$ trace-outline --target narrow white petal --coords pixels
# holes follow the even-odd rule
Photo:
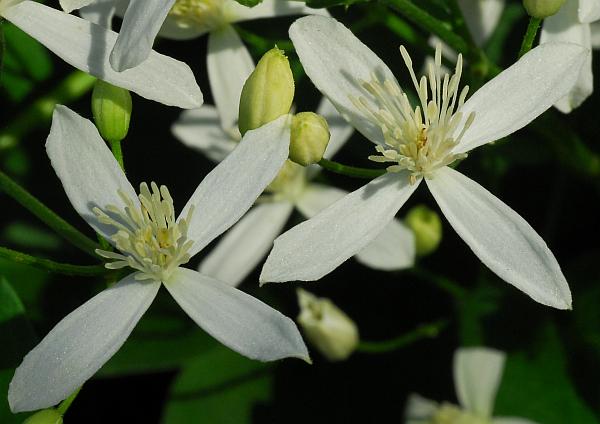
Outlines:
[[[286,202],[262,204],[255,206],[230,229],[201,263],[198,272],[234,286],[239,285],[267,254],[272,247],[274,240],[281,232],[293,209],[293,205]]]
[[[101,367],[123,344],[141,317],[151,304],[160,286],[160,282],[140,282],[135,280],[134,273],[110,288],[103,291],[75,310],[58,323],[34,349],[28,353],[16,371],[9,388],[8,401],[13,412],[29,411],[51,407],[66,398],[97,372]]]
[[[254,69],[254,63],[247,49],[242,42],[234,28],[230,25],[226,25],[209,34],[208,45],[207,65],[209,80],[213,97],[221,119],[222,128],[229,129],[237,126],[240,97],[243,85]]]
[[[54,111],[52,125],[46,144],[46,149],[52,165],[61,182],[72,205],[82,218],[99,233],[106,238],[115,232],[113,227],[107,227],[98,221],[92,210],[96,206],[102,209],[111,204],[120,207],[126,206],[116,192],[120,189],[138,204],[136,193],[93,124],[65,106],[57,105]]]
[[[579,0],[578,19],[583,23],[590,23],[596,21],[600,19],[600,2],[597,0]]]
[[[326,185],[315,183],[309,183],[306,187],[302,194],[296,201],[296,205],[299,211],[308,219],[313,217],[342,198],[348,195],[347,191],[339,189],[333,186]]]
[[[299,19],[290,27],[289,33],[298,55],[307,74],[315,85],[333,104],[340,114],[368,139],[376,143],[383,143],[383,135],[380,127],[372,123],[367,116],[352,103],[350,97],[369,99],[359,84],[363,81],[371,81],[373,72],[382,79],[388,79],[396,81],[394,76],[385,64],[346,27],[334,19],[320,16],[312,16]]]
[[[423,397],[417,394],[411,393],[406,401],[405,412],[405,416],[406,424],[421,424],[430,420],[437,410],[439,406],[437,402]]]
[[[285,115],[255,130],[248,131],[239,144],[219,165],[210,172],[197,188],[179,217],[185,217],[190,207],[194,206],[195,211],[189,224],[188,237],[196,243],[190,248],[190,256],[195,254],[236,222],[252,205],[265,188],[275,177],[288,156],[291,116]]]
[[[568,1],[561,8],[557,14],[546,19],[544,21],[540,38],[540,44],[551,42],[568,42],[577,44],[591,50],[591,32],[589,24],[581,24],[578,19],[576,1]],[[555,103],[555,107],[564,113],[570,113],[573,109],[577,107],[588,97],[593,93],[592,55],[588,55],[585,63],[581,70],[577,81],[567,95],[560,99]]]
[[[419,184],[409,185],[408,173],[392,174],[388,173],[372,181],[361,188],[347,195],[309,220],[298,225],[276,239],[273,248],[262,270],[260,279],[261,283],[291,281],[295,280],[310,281],[317,280],[335,269],[346,260],[360,251],[375,238],[392,219],[396,213]]]
[[[178,119],[171,127],[172,133],[182,142],[188,147],[199,150],[207,157],[215,162],[220,162],[239,144],[229,133],[225,132],[221,126],[219,115],[215,107],[206,104],[202,108],[183,111]]]
[[[501,381],[505,360],[505,353],[496,350],[487,348],[462,348],[457,350],[454,356],[454,378],[457,396],[462,407],[469,411],[474,412],[484,417],[491,417],[495,401],[496,394]]]
[[[555,258],[542,239],[528,223],[514,211],[474,181],[454,170],[447,167],[437,170],[433,179],[427,180],[427,184],[445,216],[456,231],[483,263],[500,277],[540,303],[560,309],[567,309],[571,307],[571,294],[567,283]]]
[[[481,47],[487,40],[495,30],[505,6],[505,0],[458,0],[459,7],[463,13],[467,27],[471,33],[476,44]]]
[[[456,153],[466,152],[483,144],[497,140],[514,132],[525,126],[570,91],[576,82],[581,68],[589,54],[588,50],[578,45],[566,43],[548,43],[535,48],[525,55],[517,62],[479,89],[461,108],[464,118],[474,111],[475,118],[472,124],[455,150]]]
[[[492,424],[539,424],[536,422],[528,419],[517,417],[494,417],[492,420]]]
[[[600,49],[600,22],[597,22],[590,24],[591,30],[591,42],[592,48],[596,49]]]
[[[66,13],[70,13],[74,10],[79,9],[88,5],[92,3],[97,0],[60,0],[59,2],[61,7]]]
[[[289,357],[295,357],[309,361],[309,357],[307,349],[297,328],[293,321],[259,300],[225,283],[221,282],[192,270],[180,268],[165,286],[184,311],[202,328],[216,339],[233,350],[252,359],[264,361],[271,361]]]
[[[253,7],[248,7],[240,5],[236,0],[225,0],[225,14],[229,22],[237,22],[271,17],[297,15],[317,15],[330,16],[328,11],[323,8],[319,9],[315,9],[305,6],[302,2],[294,1],[270,0],[264,0],[259,4]]]
[[[109,63],[109,54],[117,38],[117,34],[93,23],[32,1],[25,1],[4,11],[3,16],[21,29],[40,42],[69,64],[117,86],[133,91],[143,97],[169,105],[184,108],[196,108],[201,106],[203,101],[202,94],[189,67],[185,64],[169,57],[152,52],[146,61],[136,68],[120,73],[114,71]]]
[[[154,40],[160,29],[168,13],[176,0],[130,0],[129,5],[124,16],[119,35],[110,55],[110,62],[112,66],[116,71],[120,72],[137,66],[147,59],[151,52]]]
[[[351,136],[354,130],[354,128],[345,120],[341,116],[329,100],[325,97],[323,97],[318,107],[316,112],[325,118],[327,121],[330,133],[330,140],[323,156],[326,158],[332,158],[345,144]]]
[[[108,29],[112,29],[112,21],[116,11],[116,7],[115,0],[96,0],[94,3],[80,9],[79,14],[83,19]]]
[[[396,218],[389,223],[373,241],[358,253],[355,257],[362,264],[377,270],[389,271],[398,270],[409,268],[414,265],[416,253],[414,233]]]

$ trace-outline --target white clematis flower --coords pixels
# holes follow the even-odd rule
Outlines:
[[[176,220],[172,197],[167,188],[143,184],[138,197],[92,123],[63,106],[57,106],[46,147],[53,167],[61,180],[70,201],[82,218],[117,249],[113,252],[99,251],[100,256],[113,260],[105,266],[112,269],[130,267],[134,272],[94,297],[67,316],[28,354],[17,369],[10,385],[8,399],[12,412],[35,410],[52,406],[66,398],[89,378],[120,348],[163,285],[192,319],[208,333],[232,349],[250,358],[267,361],[288,357],[308,358],[307,350],[294,322],[255,298],[211,277],[180,267],[241,217],[277,173],[288,155],[290,116],[284,116],[254,131],[249,131],[234,151],[202,181]]]
[[[578,44],[588,49],[600,48],[600,22],[594,22],[600,20],[600,0],[567,0],[558,13],[544,20],[540,38],[540,44],[552,42],[568,42]],[[577,82],[567,95],[557,101],[554,106],[563,113],[569,113],[574,109],[580,106],[593,92],[592,54],[587,57],[585,64],[580,71]]]
[[[274,183],[269,186],[257,205],[250,210],[223,238],[201,263],[199,271],[236,286],[241,283],[268,253],[275,239],[279,235],[295,208],[308,219],[346,195],[347,191],[312,182],[319,172],[319,166],[305,168],[288,160]],[[183,112],[180,119],[172,126],[173,134],[188,146],[199,150],[214,161],[222,161],[237,145],[240,135],[236,127],[227,127],[232,122],[223,120],[216,109],[207,105],[201,109]],[[415,247],[414,234],[403,224],[395,218],[378,237],[355,256],[360,263],[381,270],[398,270],[413,266],[415,258]],[[324,98],[316,111],[328,121],[331,136],[324,157],[332,157],[347,141],[354,130],[339,115],[331,103]]]
[[[492,417],[496,395],[500,384],[505,362],[505,353],[496,350],[480,347],[458,349],[454,356],[454,380],[459,406],[446,402],[440,404],[415,394],[411,395],[408,400],[405,413],[405,424],[536,424],[532,421],[527,419],[514,417]]]
[[[0,0],[0,16],[8,20],[41,43],[69,64],[114,85],[133,91],[143,97],[169,105],[189,109],[200,107],[203,102],[203,97],[191,70],[186,64],[150,50],[148,58],[140,67],[121,73],[115,72],[109,64],[109,53],[117,38],[117,34],[100,26],[33,1],[25,0]]]
[[[391,220],[425,177],[428,187],[451,225],[481,261],[500,277],[543,304],[563,309],[571,308],[571,292],[555,258],[539,235],[515,212],[474,181],[448,166],[474,148],[506,136],[525,126],[570,90],[589,51],[575,44],[553,43],[537,47],[480,89],[465,102],[467,89],[459,90],[462,62],[460,55],[454,76],[441,76],[441,51],[436,51],[435,66],[430,67],[429,76],[417,81],[410,57],[403,47],[401,51],[420,99],[419,106],[413,107],[388,67],[344,26],[332,18],[306,17],[296,21],[290,28],[290,35],[305,70],[315,85],[333,104],[344,118],[376,145],[376,155],[370,157],[373,161],[389,163],[388,172],[340,200],[311,219],[293,228],[278,238],[262,270],[260,282],[305,281],[316,280],[330,272],[373,240]]]

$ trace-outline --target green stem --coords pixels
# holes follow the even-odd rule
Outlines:
[[[417,6],[410,0],[379,0],[383,3],[396,10],[406,18],[414,23],[418,25],[426,31],[435,34],[456,51],[465,54],[469,54],[469,45],[463,38],[453,32],[446,23],[436,18],[423,9]]]
[[[388,353],[407,346],[422,339],[429,338],[435,338],[449,324],[445,319],[428,324],[422,325],[407,333],[392,339],[383,341],[361,341],[357,349],[358,352],[371,354]]]
[[[0,246],[0,257],[8,259],[14,262],[31,266],[53,273],[75,276],[97,276],[106,274],[109,271],[101,265],[88,265],[84,266],[61,263],[46,259],[36,257],[20,252]]]
[[[55,105],[59,103],[64,104],[75,101],[92,88],[96,78],[90,75],[80,71],[75,71],[68,76],[51,91],[45,95],[39,98],[28,108],[23,112],[10,121],[12,122],[0,132],[0,150],[12,147],[17,144],[21,139],[32,131],[50,122]]]
[[[344,175],[351,177],[359,178],[372,179],[380,176],[388,172],[384,169],[370,169],[344,165],[337,162],[323,158],[317,163],[322,167],[332,172]]]
[[[91,256],[96,257],[95,250],[100,246],[79,231],[59,216],[13,180],[0,170],[0,189],[18,202],[51,228],[65,239]]]
[[[125,172],[124,162],[123,157],[122,149],[120,140],[112,140],[114,141],[109,141],[110,146],[113,154],[119,165],[124,172]]]
[[[433,272],[426,269],[416,266],[405,271],[418,278],[434,284],[451,295],[457,300],[459,300],[465,297],[466,293],[465,289],[451,279]]]
[[[521,57],[532,49],[533,43],[542,20],[539,18],[531,17],[519,51],[518,58],[522,58]]]
[[[64,415],[67,411],[79,393],[82,387],[80,387],[74,391],[69,397],[61,402],[57,408],[57,411],[62,415]]]

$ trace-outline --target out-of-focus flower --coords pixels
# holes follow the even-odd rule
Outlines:
[[[540,44],[555,42],[568,42],[580,45],[587,49],[600,48],[600,4],[599,0],[567,0],[561,9],[554,15],[544,20],[540,38]],[[554,106],[563,113],[569,113],[583,103],[593,92],[592,54],[589,54],[584,65],[580,70],[577,82],[567,95],[558,100]]]
[[[459,405],[446,402],[438,403],[415,394],[411,395],[408,400],[405,413],[405,424],[536,424],[528,419],[513,417],[492,417],[497,391],[501,381],[505,360],[505,353],[496,350],[480,347],[475,348],[462,348],[457,350],[454,356],[454,381]]]
[[[370,156],[373,161],[390,164],[386,173],[340,200],[311,219],[298,225],[277,238],[262,271],[260,282],[305,281],[317,280],[330,272],[377,237],[423,180],[451,225],[481,261],[500,277],[543,304],[563,309],[571,308],[570,289],[555,258],[542,239],[523,218],[474,181],[448,166],[458,159],[465,158],[470,150],[513,133],[529,123],[570,90],[589,52],[580,46],[564,43],[549,43],[535,48],[476,92],[465,102],[468,88],[459,89],[462,66],[460,55],[453,75],[441,75],[441,50],[436,50],[435,65],[418,81],[405,48],[400,49],[419,98],[419,106],[413,107],[388,67],[367,47],[345,27],[334,19],[314,16],[299,19],[290,27],[290,36],[306,72],[316,86],[332,103],[341,115],[375,145],[376,155]]]
[[[116,86],[130,90],[143,97],[169,105],[190,109],[200,107],[203,102],[202,94],[189,67],[184,63],[152,51],[148,51],[148,59],[140,67],[121,73],[115,72],[109,64],[109,53],[117,38],[117,34],[100,26],[33,1],[25,0],[0,0],[0,15],[37,40],[69,64]]]
[[[165,186],[141,184],[138,196],[92,123],[63,106],[57,106],[46,147],[52,164],[74,208],[89,225],[115,247],[115,251],[96,251],[99,255],[113,261],[106,264],[109,269],[131,268],[132,273],[88,301],[59,322],[37,346],[27,354],[10,383],[8,398],[12,412],[35,410],[51,406],[66,398],[89,378],[120,348],[163,285],[188,315],[208,333],[230,348],[250,358],[265,361],[289,357],[308,359],[308,352],[293,321],[251,296],[213,278],[181,266],[240,218],[279,171],[288,154],[290,116],[283,116],[259,129],[248,132],[236,149],[201,182],[177,219],[172,198]]]
[[[330,299],[318,297],[302,289],[298,289],[297,294],[300,311],[297,319],[308,341],[314,346],[330,361],[339,361],[347,359],[355,350],[359,342],[359,334],[357,326],[352,319],[335,305]]]

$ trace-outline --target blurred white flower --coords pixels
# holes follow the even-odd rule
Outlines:
[[[467,89],[459,90],[463,59],[459,56],[454,75],[441,75],[441,51],[436,51],[435,66],[431,66],[427,77],[417,80],[410,57],[404,48],[400,49],[419,98],[419,105],[413,107],[388,67],[344,26],[333,19],[315,16],[298,19],[290,28],[290,35],[306,72],[316,86],[332,103],[340,114],[376,146],[372,160],[389,164],[387,173],[340,200],[311,219],[298,225],[277,238],[262,271],[260,282],[305,281],[316,280],[330,272],[373,240],[391,220],[424,178],[430,191],[453,228],[485,265],[503,279],[543,304],[563,309],[571,308],[571,293],[557,261],[542,239],[524,219],[477,183],[450,167],[454,161],[465,157],[470,150],[513,133],[529,123],[570,90],[589,52],[580,46],[564,43],[549,43],[534,49],[481,88],[466,101]]]
[[[600,48],[600,6],[599,0],[567,0],[558,13],[544,20],[540,38],[540,44],[552,42],[568,42],[578,44],[588,49]],[[567,95],[557,101],[554,106],[563,113],[569,113],[574,109],[580,106],[593,92],[592,56],[590,53],[580,71],[577,82]]]
[[[459,405],[446,402],[438,403],[415,394],[410,395],[406,405],[405,418],[405,424],[535,424],[534,422],[523,418],[509,417],[492,417],[497,392],[501,379],[505,362],[505,353],[496,350],[480,347],[475,348],[462,348],[457,350],[454,356],[454,381]]]
[[[59,322],[33,350],[27,354],[11,381],[8,397],[11,410],[17,412],[47,408],[66,398],[92,376],[120,348],[163,285],[188,315],[208,333],[230,348],[250,358],[266,361],[289,357],[308,359],[308,352],[294,322],[255,298],[211,277],[180,267],[239,219],[275,176],[288,155],[290,116],[284,116],[254,131],[248,131],[236,149],[201,182],[176,220],[172,197],[166,187],[142,184],[138,196],[92,123],[63,106],[57,106],[46,146],[52,164],[73,206],[85,221],[115,247],[116,251],[98,251],[99,255],[114,260],[105,266],[112,269],[130,267],[134,272],[95,296]]]
[[[204,100],[191,70],[186,64],[151,50],[148,51],[148,59],[140,67],[121,73],[115,72],[109,64],[109,53],[116,41],[117,34],[100,26],[33,1],[25,0],[0,0],[0,15],[37,40],[72,66],[112,84],[132,91],[143,97],[169,105],[190,109],[200,107]]]

